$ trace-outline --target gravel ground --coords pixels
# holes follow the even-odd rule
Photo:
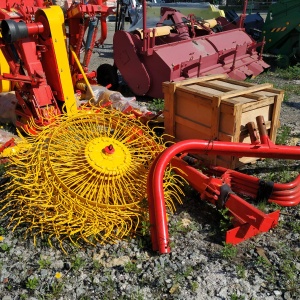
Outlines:
[[[12,233],[10,229],[6,229],[6,219],[2,218],[0,225],[0,296],[1,300],[22,299],[60,299],[64,300],[83,299],[215,299],[265,299],[269,300],[286,299],[299,299],[300,249],[299,239],[300,231],[300,207],[280,208],[281,212],[279,225],[270,231],[255,237],[234,247],[224,246],[224,233],[220,224],[221,216],[213,207],[201,201],[196,193],[187,188],[183,205],[177,207],[177,213],[169,218],[169,226],[172,250],[170,254],[160,255],[152,251],[149,235],[141,235],[113,244],[91,246],[83,245],[76,247],[66,245],[69,254],[65,254],[54,244],[53,248],[49,247],[46,240],[39,241],[35,247],[32,240],[24,238],[25,228]],[[300,97],[293,96],[282,106],[281,123],[291,127],[293,137],[300,139],[299,113]],[[256,176],[266,177],[287,168],[299,171],[299,164],[294,162],[286,166],[286,162],[279,163],[262,161],[247,167],[245,171]],[[99,63],[112,62],[112,29],[103,49],[94,54],[90,69],[96,69]],[[272,205],[265,205],[262,209],[268,212],[279,208]]]

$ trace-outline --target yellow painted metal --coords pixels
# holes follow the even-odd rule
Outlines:
[[[87,160],[91,167],[102,173],[104,176],[107,175],[107,179],[115,179],[129,171],[132,162],[131,157],[131,153],[126,145],[113,138],[109,137],[97,137],[88,142],[85,149],[85,153]],[[111,146],[112,146],[114,151],[110,154],[105,151],[105,148]]]
[[[155,30],[155,35],[156,37],[161,36],[169,35],[171,31],[173,28],[170,26],[159,26],[161,27],[149,28],[150,32],[150,37],[153,37],[153,30]],[[142,40],[144,38],[143,29],[138,29],[133,32],[138,33]]]
[[[64,98],[67,112],[70,115],[77,114],[78,110],[72,81],[66,44],[65,27],[65,22],[63,13],[62,9],[58,6],[51,6],[44,9],[39,9],[36,13],[36,19],[38,20],[39,16],[41,15],[45,16],[48,21],[56,59]]]
[[[1,76],[3,73],[10,73],[10,68],[0,48],[0,72]],[[11,86],[10,81],[6,80],[0,80],[0,93],[4,92],[8,92],[11,91]],[[0,32],[0,37],[2,37],[1,33]]]
[[[59,241],[64,250],[63,241],[67,238],[76,244],[80,240],[88,243],[105,242],[113,242],[117,240],[134,234],[142,221],[148,221],[147,194],[147,178],[150,166],[158,155],[165,149],[163,139],[156,136],[154,131],[137,120],[133,120],[119,111],[100,108],[88,110],[79,110],[76,115],[61,115],[56,117],[51,125],[41,128],[38,135],[27,136],[22,138],[30,145],[22,154],[10,157],[10,167],[5,175],[11,179],[6,187],[7,191],[0,200],[0,211],[10,217],[10,223],[13,229],[25,222],[28,233],[36,237],[48,234],[50,245],[53,238]],[[174,200],[180,202],[181,187],[182,182],[179,176],[170,167],[166,170],[163,183],[165,192],[166,204],[170,212],[175,211]],[[112,145],[114,151],[103,151],[106,147]]]
[[[94,94],[90,84],[83,69],[79,60],[75,52],[74,51],[72,46],[70,44],[70,50],[73,57],[82,75],[88,89],[92,97],[93,98],[88,100],[98,100],[94,98]]]

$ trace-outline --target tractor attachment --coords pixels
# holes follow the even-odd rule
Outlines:
[[[137,120],[133,120],[121,112],[103,108],[86,111],[82,110],[75,115],[69,116],[65,114],[57,116],[49,126],[43,126],[36,135],[27,136],[22,138],[26,148],[20,148],[18,155],[9,156],[10,166],[4,177],[9,182],[3,187],[6,191],[0,202],[0,216],[7,215],[11,226],[15,228],[23,223],[27,228],[26,232],[35,238],[48,233],[50,244],[52,237],[61,243],[62,249],[64,239],[68,239],[76,245],[80,240],[91,244],[113,242],[127,236],[134,235],[141,222],[147,220],[148,216],[145,202],[147,175],[151,164],[157,155],[165,148],[163,138],[154,138],[154,132],[148,127]],[[166,191],[167,206],[173,211],[175,200],[180,202],[180,177],[170,169],[166,173],[164,187]]]
[[[206,21],[199,21],[192,15],[185,16],[178,11],[167,7],[161,7],[161,19],[155,28],[146,28],[146,5],[144,0],[143,9],[143,29],[130,32],[120,30],[115,32],[113,43],[115,65],[134,94],[139,95],[146,95],[156,98],[163,98],[161,83],[167,81],[177,81],[187,78],[192,78],[210,74],[227,74],[234,79],[242,80],[259,74],[269,67],[262,59],[260,54],[256,50],[258,44],[247,34],[243,28],[239,28],[226,31],[226,27],[222,28],[215,19]]]
[[[230,28],[238,28],[241,19],[245,20],[244,25],[246,32],[258,41],[264,41],[263,51],[266,56],[273,57],[277,57],[276,62],[279,67],[286,68],[291,65],[296,64],[300,62],[300,35],[299,24],[300,2],[297,0],[279,0],[270,5],[265,20],[261,17],[259,13],[246,15],[244,13],[240,18],[235,11],[226,11],[226,18],[221,16],[217,18],[218,22]]]
[[[101,37],[99,43],[102,45],[107,35],[106,16],[114,13],[115,2],[111,2],[110,6],[102,5],[102,0],[92,0],[87,3],[82,0],[78,3],[73,2],[66,12],[66,19],[61,8],[45,1],[34,1],[28,0],[15,3],[7,0],[5,5],[0,5],[1,34],[0,39],[0,92],[14,91],[18,102],[16,108],[16,126],[30,131],[28,124],[34,119],[35,124],[40,126],[47,125],[53,117],[62,113],[64,105],[68,114],[76,114],[78,105],[75,93],[78,82],[90,87],[90,83],[96,84],[96,71],[88,72],[88,67],[96,40],[99,22],[101,26]],[[84,53],[83,59],[79,56]]]
[[[161,253],[170,253],[168,228],[162,188],[164,170],[169,163],[177,169],[180,175],[190,183],[192,187],[200,193],[201,200],[207,201],[219,208],[227,208],[232,217],[234,228],[226,233],[226,243],[236,244],[262,232],[266,232],[278,224],[279,210],[266,215],[236,194],[243,194],[257,198],[263,198],[283,206],[290,206],[300,204],[300,198],[298,185],[300,176],[289,184],[277,184],[265,183],[256,178],[223,168],[215,167],[211,169],[214,175],[219,174],[219,179],[213,176],[209,177],[205,175],[198,170],[187,164],[183,159],[186,155],[181,155],[181,159],[175,156],[179,154],[186,153],[192,154],[229,155],[269,158],[280,158],[300,160],[300,148],[296,146],[282,146],[273,144],[268,138],[262,118],[258,116],[257,120],[261,143],[256,140],[249,144],[228,142],[197,140],[185,140],[171,146],[159,155],[151,167],[148,177],[148,195],[152,245],[153,250],[157,250]]]

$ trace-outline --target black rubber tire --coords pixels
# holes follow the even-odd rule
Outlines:
[[[117,71],[117,68],[109,64],[101,64],[97,69],[97,83],[101,85],[107,87],[108,85],[112,85],[107,89],[112,90],[117,90],[119,86],[119,79]]]

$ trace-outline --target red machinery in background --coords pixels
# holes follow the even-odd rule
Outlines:
[[[236,244],[262,232],[268,231],[278,224],[279,210],[269,214],[265,214],[239,196],[241,194],[275,203],[284,206],[294,206],[300,204],[300,174],[292,183],[282,184],[261,181],[257,178],[234,171],[219,167],[212,167],[208,171],[215,176],[209,177],[183,160],[189,154],[232,155],[240,157],[282,158],[300,160],[300,148],[296,146],[282,146],[273,144],[268,137],[262,117],[257,117],[257,123],[260,135],[260,142],[256,139],[251,141],[252,144],[201,140],[187,140],[176,143],[168,148],[158,156],[152,166],[148,176],[147,193],[148,194],[151,238],[153,250],[165,253],[170,253],[168,227],[164,200],[163,177],[166,166],[170,163],[179,170],[180,175],[199,193],[201,200],[207,201],[220,208],[227,208],[232,218],[234,228],[226,232],[226,243]],[[180,158],[175,156],[181,154]]]
[[[105,39],[107,34],[106,17],[114,12],[115,7],[102,4],[102,0],[94,0],[92,4],[86,4],[82,1],[72,4],[66,12],[66,17],[61,8],[47,1],[36,1],[28,0],[20,1],[8,0],[0,8],[1,31],[0,46],[1,71],[0,80],[2,92],[15,91],[17,101],[16,112],[17,118],[16,127],[27,127],[33,117],[35,124],[42,125],[48,122],[52,115],[60,114],[64,103],[68,113],[74,113],[78,110],[75,95],[75,84],[84,78],[96,82],[96,72],[87,73],[88,66],[97,35],[98,24],[101,23],[101,44]],[[85,50],[82,62],[78,63],[80,59],[81,49],[84,45]],[[69,30],[66,36],[65,22]],[[3,86],[4,82],[9,83],[4,90]]]
[[[185,16],[175,9],[165,7],[161,7],[161,19],[154,28],[146,28],[146,1],[143,1],[143,29],[128,32],[119,29],[114,35],[113,44],[115,65],[134,94],[139,95],[146,95],[156,98],[163,98],[162,82],[169,81],[179,81],[186,78],[197,77],[210,74],[221,74],[226,73],[233,79],[242,80],[260,74],[264,69],[270,67],[262,59],[262,57],[255,49],[263,44],[258,43],[247,34],[243,28],[243,23],[238,29],[227,30],[226,25],[222,28],[215,20],[197,21],[193,15]],[[248,2],[245,1],[245,8]]]

